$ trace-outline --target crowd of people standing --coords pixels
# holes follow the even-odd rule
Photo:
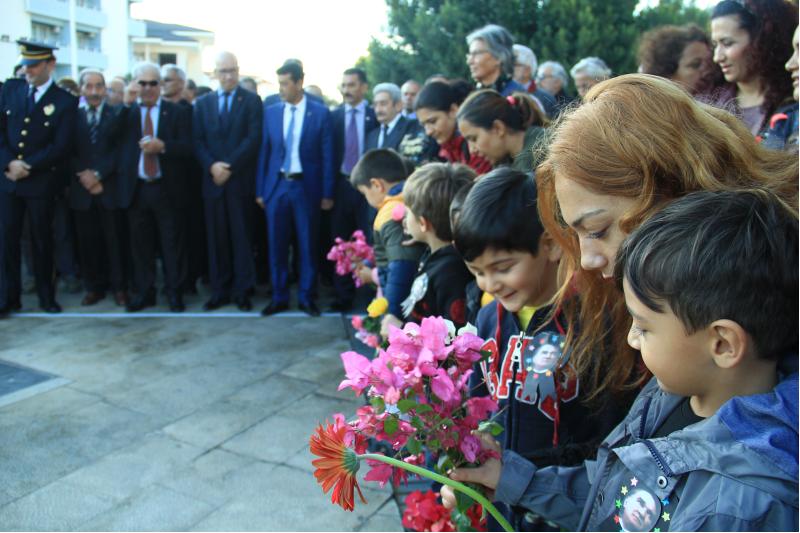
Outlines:
[[[466,36],[466,59],[472,82],[435,74],[423,83],[408,79],[401,87],[387,81],[375,84],[370,94],[365,72],[357,67],[344,71],[341,86],[343,104],[329,111],[316,87],[305,87],[302,62],[290,59],[277,71],[279,92],[260,101],[252,79],[240,79],[236,56],[221,53],[214,68],[219,89],[198,88],[176,65],[137,64],[129,82],[119,76],[108,80],[101,71],[84,70],[77,81],[52,79],[56,59],[51,46],[21,40],[22,58],[2,91],[2,152],[6,175],[2,185],[0,315],[20,310],[22,289],[35,290],[43,311],[60,312],[54,289],[59,278],[69,291],[86,290],[82,305],[93,305],[111,293],[116,303],[133,313],[156,304],[156,259],[160,257],[167,303],[172,311],[184,310],[183,296],[205,279],[212,293],[203,308],[210,311],[232,303],[247,312],[256,283],[271,281],[272,301],[262,312],[271,314],[288,308],[290,279],[298,280],[298,307],[313,315],[319,314],[317,280],[331,281],[336,291],[331,309],[345,312],[353,306],[354,286],[349,278],[334,276],[324,254],[336,236],[346,238],[357,228],[369,234],[375,211],[348,180],[357,161],[372,148],[394,148],[412,168],[434,161],[466,164],[479,175],[506,164],[530,173],[540,160],[533,152],[551,121],[578,103],[593,86],[613,75],[600,57],[585,57],[569,70],[554,60],[538,64],[535,53],[497,25],[487,25]],[[644,35],[639,51],[640,71],[674,79],[697,98],[729,109],[770,145],[796,144],[796,103],[791,100],[792,80],[782,67],[790,32],[791,4],[722,2],[713,12],[710,38],[699,26],[658,28]],[[571,80],[578,99],[568,96]],[[25,270],[34,278],[23,284]]]
[[[0,92],[0,248],[0,315],[20,310],[22,241],[28,241],[40,307],[58,313],[53,280],[54,216],[59,210],[74,217],[81,276],[87,290],[82,304],[93,305],[109,292],[132,313],[155,305],[158,255],[170,310],[184,311],[183,296],[206,274],[210,285],[207,312],[232,303],[248,312],[253,288],[268,271],[273,295],[262,316],[289,309],[291,276],[297,277],[297,307],[312,317],[318,315],[318,280],[329,278],[335,289],[332,308],[344,313],[353,307],[354,278],[332,275],[324,253],[336,237],[346,239],[359,229],[373,245],[375,261],[355,265],[359,282],[375,285],[387,302],[380,318],[383,338],[398,334],[395,327],[441,315],[460,327],[471,323],[484,343],[469,380],[473,394],[491,396],[502,431],[498,442],[484,434],[482,446],[497,452],[475,468],[456,468],[450,477],[484,486],[517,531],[798,530],[798,452],[798,51],[797,4],[783,0],[723,0],[712,11],[710,35],[695,25],[656,28],[643,36],[639,50],[640,72],[615,76],[600,57],[584,57],[569,70],[553,60],[537,64],[536,55],[492,23],[467,35],[465,46],[472,82],[436,74],[423,82],[377,83],[370,94],[365,71],[354,67],[342,73],[342,104],[331,110],[304,82],[303,62],[290,58],[276,72],[280,92],[263,100],[239,78],[237,59],[227,51],[215,59],[219,88],[198,97],[175,65],[137,64],[127,85],[91,69],[80,73],[75,96],[55,85],[53,48],[22,41],[22,78],[9,79]],[[432,375],[422,350],[416,363],[421,380]],[[457,502],[446,486],[440,492],[447,507]],[[447,383],[447,371],[433,370],[438,384]],[[394,352],[397,364],[409,364],[410,355]],[[578,98],[568,97],[571,78]]]

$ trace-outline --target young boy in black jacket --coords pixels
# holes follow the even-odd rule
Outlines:
[[[419,268],[408,298],[402,303],[404,318],[419,322],[422,318],[430,316],[441,316],[453,322],[457,328],[466,325],[465,289],[472,277],[452,244],[452,236],[449,217],[449,208],[455,194],[475,178],[475,172],[467,166],[441,163],[428,163],[412,174],[407,181],[404,190],[404,198],[406,207],[404,224],[408,234],[418,242],[425,243],[428,248],[420,260]]]
[[[497,421],[505,428],[499,438],[504,449],[512,450],[540,464],[576,464],[595,453],[598,443],[621,419],[626,410],[584,405],[578,375],[569,362],[569,354],[562,351],[567,325],[561,321],[559,312],[549,305],[558,288],[557,273],[562,250],[543,229],[536,212],[536,183],[526,174],[507,168],[498,168],[483,176],[473,187],[466,198],[454,231],[454,244],[482,290],[496,298],[480,310],[477,321],[478,335],[487,340],[483,349],[491,353],[488,360],[481,362],[473,375],[472,391],[475,396],[491,395],[500,405]],[[517,530],[538,531],[551,529],[538,516],[506,508],[506,515]]]

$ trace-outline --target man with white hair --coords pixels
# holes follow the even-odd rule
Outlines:
[[[513,44],[513,51],[515,60],[514,73],[514,80],[521,84],[534,98],[540,106],[551,119],[556,111],[556,103],[554,98],[548,93],[538,88],[536,83],[533,79],[534,74],[536,73],[538,64],[536,56],[532,49],[526,46],[519,44]]]
[[[611,77],[612,71],[603,60],[597,57],[585,57],[572,67],[570,73],[575,83],[576,89],[580,98],[583,99],[586,93],[595,85]]]
[[[565,69],[560,63],[553,61],[546,61],[540,65],[536,73],[536,81],[538,88],[548,93],[554,97],[556,102],[556,113],[560,113],[565,108],[574,100],[568,95],[565,90],[569,82],[569,77]]]
[[[162,84],[161,95],[164,100],[176,103],[181,103],[184,99],[184,91],[186,84],[187,76],[184,70],[173,64],[166,64],[161,67],[161,74]]]
[[[403,108],[401,88],[392,83],[380,83],[373,88],[373,105],[378,123],[380,127],[372,130],[367,134],[365,142],[365,151],[376,148],[391,148],[398,152],[401,141],[409,134],[416,135],[419,130],[419,123],[415,120],[404,117],[401,112]]]
[[[134,69],[133,76],[140,89],[139,100],[131,105],[125,125],[118,186],[120,207],[127,209],[133,257],[135,295],[128,304],[127,311],[134,312],[155,305],[155,245],[159,242],[164,263],[165,279],[170,311],[181,312],[185,309],[181,291],[186,275],[184,212],[187,205],[188,178],[184,163],[192,154],[190,117],[185,107],[161,98],[162,83],[159,66],[152,63],[141,63]]]

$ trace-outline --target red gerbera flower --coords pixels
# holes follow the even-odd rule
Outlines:
[[[331,501],[349,512],[354,510],[354,490],[357,490],[362,503],[367,503],[357,483],[356,474],[360,465],[354,451],[345,446],[344,441],[348,429],[346,424],[338,421],[333,425],[326,422],[326,426],[320,425],[310,439],[310,449],[311,453],[320,457],[311,462],[316,468],[314,475],[326,494],[333,487],[333,491]]]

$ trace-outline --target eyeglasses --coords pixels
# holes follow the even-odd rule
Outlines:
[[[468,60],[476,57],[483,54],[489,53],[489,51],[487,50],[477,50],[475,51],[471,51],[466,54],[466,59]]]
[[[166,83],[173,82],[178,80],[178,78],[165,78],[162,80]]]
[[[226,68],[224,69],[216,69],[216,71],[217,75],[221,76],[226,75],[232,75],[238,72],[238,68]]]
[[[156,87],[160,84],[158,80],[148,80],[150,81],[142,80],[138,80],[138,85],[143,88],[148,86],[152,87]]]

